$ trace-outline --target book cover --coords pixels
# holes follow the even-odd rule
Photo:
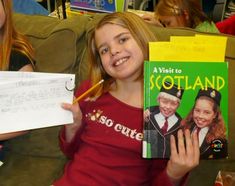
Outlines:
[[[199,143],[200,147],[201,159],[208,159],[227,158],[228,114],[228,63],[222,62],[164,62],[144,61],[144,123],[143,158],[170,158],[170,135],[176,136],[179,129],[185,130],[188,129],[192,132],[194,131],[198,133]]]
[[[84,10],[88,11],[101,12],[105,12],[110,13],[115,12],[117,8],[115,0],[82,0],[71,0],[70,3],[70,5],[71,9]]]

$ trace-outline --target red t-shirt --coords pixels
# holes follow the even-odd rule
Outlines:
[[[229,34],[231,35],[235,35],[235,15],[234,15],[232,16],[231,16],[228,18],[222,21],[216,23],[216,26],[221,33]]]
[[[142,142],[143,110],[139,108],[132,107],[120,101],[108,93],[104,94],[95,101],[83,101],[79,103],[83,114],[83,125],[82,129],[78,131],[72,142],[68,144],[65,142],[64,129],[60,132],[60,143],[62,151],[69,157],[71,158],[65,167],[63,176],[59,180],[55,181],[54,186],[91,186],[95,185],[106,186],[145,186],[155,185],[164,186],[170,186],[172,185],[165,171],[167,160],[154,160],[144,159],[141,157],[142,151]],[[75,96],[81,95],[85,90],[89,88],[89,83],[85,81],[76,93]]]

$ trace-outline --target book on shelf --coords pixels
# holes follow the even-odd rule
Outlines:
[[[92,0],[94,1],[88,0],[71,0],[70,2],[70,6],[71,10],[86,12],[103,12],[110,13],[118,11],[123,11],[127,9],[127,1],[125,0],[117,0],[119,1],[113,0]]]
[[[180,129],[183,131],[189,130],[190,134],[197,133],[199,141],[201,159],[209,159],[226,158],[228,155],[227,149],[228,137],[228,63],[224,62],[227,37],[195,35],[197,36],[175,36],[171,38],[169,42],[149,42],[149,61],[144,61],[144,109],[143,144],[143,158],[169,158],[171,153],[170,144],[170,136],[174,135],[177,145],[177,134]],[[215,42],[220,44],[219,48],[214,45]]]

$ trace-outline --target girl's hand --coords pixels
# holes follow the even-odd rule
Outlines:
[[[142,17],[144,20],[146,22],[153,25],[162,27],[164,26],[160,23],[161,22],[157,20],[154,16],[155,15],[149,14],[144,14]]]
[[[65,125],[65,133],[66,141],[69,142],[71,141],[79,128],[81,127],[82,113],[78,104],[78,103],[73,104],[63,103],[62,106],[63,110],[64,109],[72,112],[73,116],[73,121],[75,121],[71,124],[69,124]]]
[[[170,140],[171,148],[171,155],[167,165],[167,173],[169,177],[170,177],[172,181],[177,183],[183,176],[199,164],[200,154],[198,139],[196,132],[193,133],[192,137],[191,137],[189,129],[185,130],[185,138],[181,129],[178,132],[178,149],[177,151],[176,142],[174,136],[172,135]]]
[[[145,122],[149,122],[149,119],[150,113],[149,109],[146,109],[144,112],[144,120]]]

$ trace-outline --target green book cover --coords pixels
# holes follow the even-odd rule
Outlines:
[[[201,159],[210,159],[227,158],[228,114],[228,63],[224,62],[164,62],[144,61],[144,121],[143,158],[170,158],[170,135],[177,136],[178,129],[186,130],[187,128],[191,132],[197,132],[199,140]]]

